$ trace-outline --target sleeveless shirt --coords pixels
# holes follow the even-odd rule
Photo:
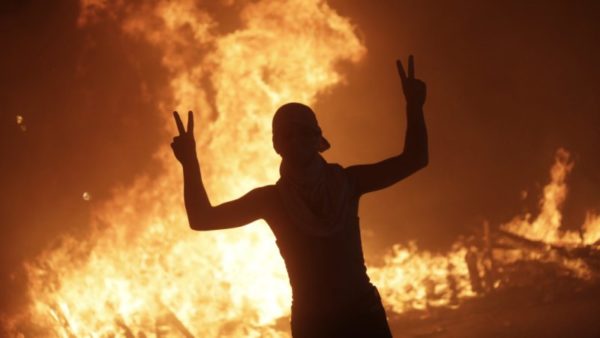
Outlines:
[[[293,298],[292,313],[309,313],[313,315],[333,315],[340,312],[351,311],[353,307],[360,306],[362,299],[366,298],[373,293],[374,287],[370,282],[364,261],[358,215],[358,202],[360,197],[355,188],[354,184],[344,170],[344,177],[349,180],[350,196],[346,202],[350,217],[344,217],[344,224],[340,226],[339,230],[327,236],[318,236],[305,231],[297,226],[286,211],[275,186],[269,186],[273,212],[265,218],[276,238],[276,243],[284,260],[292,289]]]

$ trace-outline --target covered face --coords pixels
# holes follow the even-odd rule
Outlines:
[[[277,110],[273,119],[273,144],[277,153],[287,160],[298,163],[305,163],[309,161],[320,152],[327,150],[330,146],[329,142],[323,137],[315,115],[311,108],[303,104],[292,102],[283,105]]]

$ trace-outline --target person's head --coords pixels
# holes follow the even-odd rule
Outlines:
[[[311,108],[303,104],[292,102],[284,105],[278,108],[274,116],[272,129],[273,133],[273,145],[276,152],[285,160],[295,165],[303,165],[309,163],[318,153],[329,149],[330,145],[327,140],[323,137],[315,115]]]

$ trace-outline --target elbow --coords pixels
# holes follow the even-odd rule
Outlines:
[[[209,224],[205,222],[191,222],[190,220],[189,225],[191,230],[198,231],[207,231],[212,229],[210,225],[211,224]]]
[[[196,231],[202,231],[203,229],[203,224],[197,221],[198,220],[193,220],[190,218],[189,217],[188,221],[190,229]]]
[[[204,231],[211,230],[211,222],[205,217],[201,217],[198,215],[188,215],[188,221],[190,229],[196,231]]]
[[[428,166],[429,162],[429,158],[428,154],[426,154],[420,158],[418,162],[418,168],[421,169],[422,169]]]
[[[193,203],[186,203],[186,213],[190,229],[196,231],[201,231],[214,230],[217,220],[216,215],[214,212],[214,208],[210,206],[205,207],[194,205],[190,205]]]
[[[423,169],[428,165],[428,160],[426,159],[422,159],[424,160],[419,160],[414,163],[412,172],[414,173],[419,171]]]
[[[422,151],[418,153],[415,160],[418,170],[425,168],[429,163],[429,153],[427,148],[425,147]]]
[[[410,167],[412,168],[411,172],[415,172],[420,170],[424,168],[428,165],[429,161],[429,158],[427,153],[423,153],[421,154],[414,154],[411,158],[409,163],[411,163]]]
[[[189,226],[191,230],[198,231],[202,231],[203,229],[203,225],[199,223],[194,221],[194,222],[190,220],[189,222]]]

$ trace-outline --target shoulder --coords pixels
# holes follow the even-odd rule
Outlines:
[[[276,186],[274,185],[266,185],[264,186],[255,188],[250,191],[247,195],[254,199],[258,199],[262,202],[268,203],[271,202],[276,192]]]
[[[274,212],[277,208],[278,202],[278,195],[276,185],[272,184],[256,188],[252,190],[247,194],[251,199],[256,202],[252,204],[256,207],[255,211],[259,213],[263,219],[267,220],[271,219]]]
[[[267,185],[255,188],[250,191],[251,193],[258,194],[268,194],[275,190],[275,184],[269,184],[271,185]]]

